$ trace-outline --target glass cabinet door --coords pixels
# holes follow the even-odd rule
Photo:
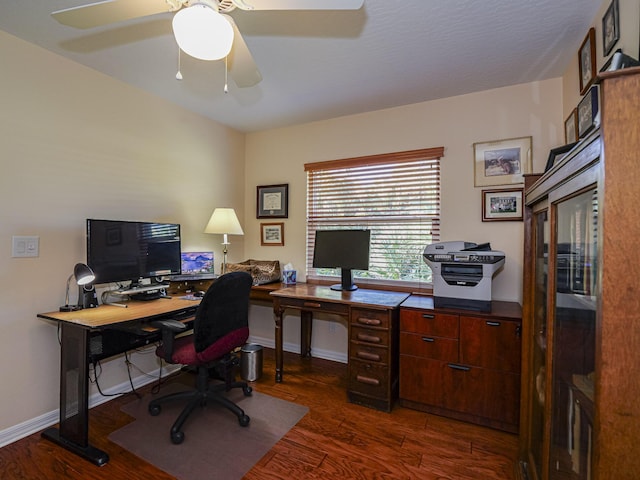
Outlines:
[[[547,209],[534,214],[533,225],[533,251],[535,259],[533,303],[533,346],[531,360],[532,364],[533,378],[531,406],[530,433],[529,447],[531,468],[535,471],[533,479],[542,479],[542,465],[544,430],[545,381],[546,375],[547,325],[547,296],[548,274],[548,258],[550,234]]]
[[[556,209],[555,264],[555,302],[553,324],[551,436],[549,474],[549,479],[591,479],[591,463],[593,416],[593,383],[595,350],[597,254],[598,209],[596,191],[592,189],[558,203]]]

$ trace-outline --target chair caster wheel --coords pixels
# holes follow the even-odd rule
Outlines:
[[[150,414],[150,415],[155,416],[159,415],[161,411],[161,407],[158,405],[149,405],[148,410]]]
[[[244,387],[243,388],[243,392],[245,396],[251,396],[253,390],[251,386],[246,386]]]
[[[171,442],[176,445],[181,444],[184,440],[184,434],[181,430],[177,432],[172,432],[171,435]]]
[[[245,427],[249,425],[250,421],[250,417],[246,415],[242,415],[238,417],[238,419],[240,426]]]

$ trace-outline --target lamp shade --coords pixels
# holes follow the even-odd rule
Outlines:
[[[216,208],[213,213],[203,233],[220,234],[243,235],[243,230],[233,208]]]
[[[231,24],[219,13],[207,5],[201,3],[197,3],[189,7],[182,9],[175,14],[172,21],[174,36],[180,49],[192,57],[203,60],[218,60],[227,56],[231,50],[234,34]]]
[[[95,280],[95,275],[91,268],[87,265],[82,263],[77,263],[74,268],[74,272],[73,276],[74,276],[78,285],[85,285],[89,284]]]

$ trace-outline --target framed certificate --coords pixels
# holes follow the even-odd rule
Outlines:
[[[257,218],[288,218],[288,184],[281,184],[279,185],[257,186]]]

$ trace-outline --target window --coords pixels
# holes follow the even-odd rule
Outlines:
[[[434,148],[331,161],[306,164],[307,181],[307,273],[310,279],[340,275],[338,271],[327,269],[313,269],[312,264],[316,229],[365,228],[371,230],[370,266],[369,271],[354,271],[354,278],[367,279],[366,283],[390,284],[415,287],[423,283],[431,283],[431,271],[423,260],[422,253],[427,244],[439,241],[440,209],[440,160],[445,147]]]

